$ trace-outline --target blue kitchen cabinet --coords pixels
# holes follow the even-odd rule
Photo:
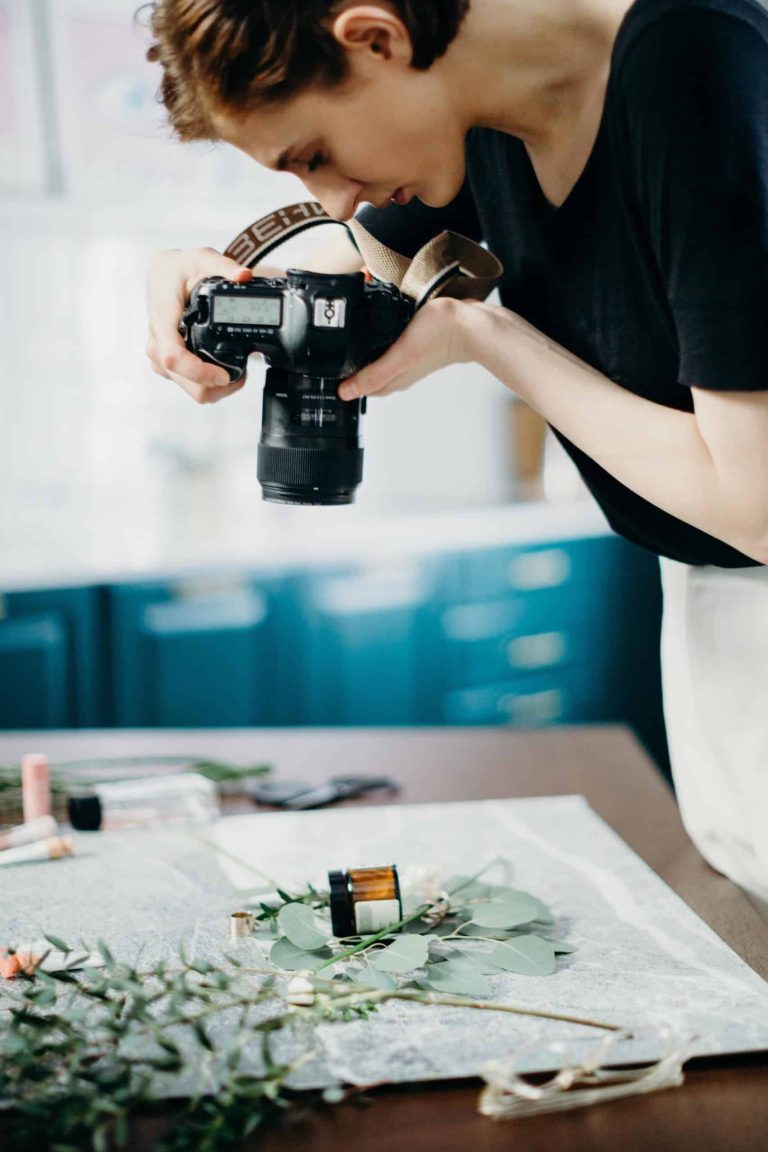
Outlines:
[[[108,722],[105,651],[103,629],[103,589],[94,588],[59,588],[6,593],[2,598],[2,614],[0,618],[0,729],[41,729],[100,726]]]
[[[521,727],[539,727],[553,724],[576,723],[584,720],[586,709],[585,695],[589,693],[589,682],[578,669],[567,668],[448,693],[444,700],[443,713],[445,723],[461,725],[482,725],[505,724]]]
[[[600,536],[532,545],[515,545],[455,554],[448,560],[450,603],[439,613],[443,648],[441,717],[444,723],[537,726],[555,723],[620,722],[631,725],[662,767],[667,763],[662,713],[658,647],[661,603],[657,558],[610,534]]]
[[[661,596],[656,558],[609,533],[597,536],[373,560],[333,567],[307,567],[293,571],[211,571],[98,587],[7,594],[0,624],[0,726],[13,727],[340,725],[507,724],[526,727],[563,723],[616,722],[631,725],[662,768],[667,765],[658,655]]]
[[[121,726],[202,727],[267,725],[285,722],[286,683],[288,673],[278,644],[281,586],[279,579],[251,575],[220,577],[203,575],[184,579],[116,586],[110,592],[115,722]]]
[[[662,610],[662,596],[658,560],[656,556],[618,537],[609,537],[611,547],[604,552],[595,580],[596,598],[590,631],[590,659],[599,688],[600,712],[589,711],[584,719],[622,722],[632,728],[660,767],[668,774],[669,760],[663,715],[660,656],[660,633]]]
[[[295,636],[304,671],[302,722],[311,725],[417,725],[439,721],[438,661],[440,656],[436,606],[441,568],[435,560],[406,558],[396,563],[363,565],[343,571],[306,573],[298,589],[299,619]]]

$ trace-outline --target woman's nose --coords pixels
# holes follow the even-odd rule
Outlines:
[[[337,175],[319,172],[304,180],[305,186],[313,197],[318,200],[326,212],[336,220],[345,221],[352,218],[359,197],[364,187],[362,183]]]

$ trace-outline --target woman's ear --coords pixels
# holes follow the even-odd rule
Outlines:
[[[332,29],[334,37],[347,52],[361,54],[369,58],[376,56],[382,60],[393,60],[409,65],[412,58],[412,46],[409,33],[403,22],[386,6],[354,4],[341,12],[333,22]]]

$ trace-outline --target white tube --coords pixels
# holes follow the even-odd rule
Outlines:
[[[1,851],[55,836],[58,832],[58,825],[54,817],[50,815],[44,815],[0,833],[0,851]]]
[[[28,862],[60,858],[74,853],[74,845],[71,837],[54,837],[13,848],[8,849],[0,853],[0,867]]]

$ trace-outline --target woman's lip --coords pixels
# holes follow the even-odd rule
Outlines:
[[[404,205],[408,203],[413,196],[406,192],[404,187],[398,187],[394,192],[389,195],[379,203],[375,205],[377,209],[381,210],[387,207],[393,203],[400,205]]]

